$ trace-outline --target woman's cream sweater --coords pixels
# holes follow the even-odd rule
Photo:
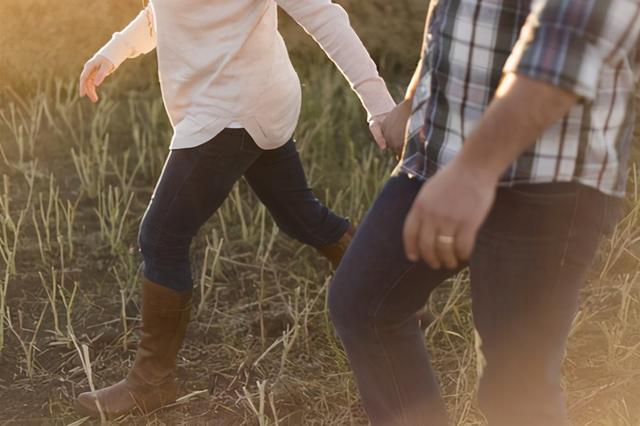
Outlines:
[[[159,74],[164,103],[174,129],[171,149],[194,147],[209,140],[230,124],[236,123],[245,128],[260,147],[268,150],[281,146],[292,136],[299,117],[301,97],[300,83],[291,63],[283,40],[277,29],[277,6],[281,7],[299,23],[318,43],[343,73],[359,96],[370,117],[390,111],[395,104],[366,49],[351,27],[346,12],[338,5],[326,0],[151,0],[150,4],[123,31],[116,33],[98,53],[108,58],[117,68],[124,60],[157,49]]]

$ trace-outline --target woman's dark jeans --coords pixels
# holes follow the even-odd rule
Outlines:
[[[498,189],[495,205],[481,229],[470,261],[471,295],[480,373],[478,394],[480,406],[491,425],[517,426],[566,425],[566,412],[561,385],[561,365],[570,328],[577,307],[578,295],[603,233],[613,225],[619,201],[588,187],[571,183],[523,185]],[[330,289],[329,302],[331,317],[348,355],[364,405],[373,425],[446,425],[446,412],[416,317],[434,288],[458,271],[432,270],[425,262],[412,263],[406,259],[402,242],[403,222],[422,184],[403,175],[390,179],[364,220],[337,271]]]
[[[144,274],[147,279],[178,291],[188,290],[193,286],[189,258],[189,248],[192,240],[200,228],[225,200],[234,185],[243,175],[258,197],[267,208],[282,231],[305,244],[317,247],[338,241],[348,228],[348,220],[334,214],[315,197],[308,185],[300,159],[293,140],[274,150],[260,149],[244,129],[225,129],[222,133],[203,145],[188,149],[171,150],[140,227],[139,245],[144,261]]]

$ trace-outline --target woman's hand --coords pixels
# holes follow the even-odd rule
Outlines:
[[[80,97],[86,96],[94,103],[99,100],[96,90],[96,88],[100,86],[106,77],[112,73],[116,69],[113,63],[105,57],[101,55],[96,55],[85,64],[80,77],[79,86],[79,93]]]
[[[383,134],[382,130],[382,126],[386,116],[389,114],[387,113],[381,114],[374,117],[369,121],[369,128],[372,135],[376,143],[382,151],[387,148],[387,143]]]

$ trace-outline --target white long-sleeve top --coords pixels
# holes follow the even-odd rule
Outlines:
[[[125,60],[156,49],[162,95],[174,132],[171,149],[194,147],[206,142],[232,123],[242,125],[262,149],[274,149],[284,144],[293,134],[300,114],[301,92],[299,79],[291,64],[284,42],[277,29],[277,5],[281,7],[299,23],[314,38],[347,78],[371,117],[391,110],[395,104],[366,49],[350,25],[346,11],[329,0],[151,0],[149,5],[123,30],[114,34],[112,38],[98,53],[106,57],[117,67]]]

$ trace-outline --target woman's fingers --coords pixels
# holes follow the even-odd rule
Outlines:
[[[96,103],[99,99],[97,94],[96,87],[93,81],[93,77],[88,81],[87,88],[87,93],[90,100],[94,103]]]
[[[87,77],[84,83],[84,86],[86,95],[93,103],[97,102],[98,98],[95,87],[94,80],[95,70],[93,70]]]
[[[376,143],[382,150],[386,149],[387,145],[385,138],[383,134],[381,125],[378,120],[374,120],[369,124],[370,131],[373,136]]]
[[[80,76],[79,83],[79,96],[81,97],[86,96],[86,84],[90,71],[88,62],[84,67]]]
[[[80,96],[87,96],[93,102],[97,102],[97,97],[95,89],[94,81],[94,77],[96,73],[97,69],[96,65],[90,60],[85,66],[81,75],[80,80]]]
[[[103,57],[97,55],[97,57],[87,62],[84,67],[80,77],[79,90],[80,97],[87,96],[94,103],[99,100],[96,88],[102,84],[107,76],[113,72],[114,66],[110,61]]]
[[[106,60],[101,63],[99,68],[95,75],[94,80],[95,86],[100,86],[103,82],[106,77],[112,72],[113,66],[113,65],[108,62]]]

